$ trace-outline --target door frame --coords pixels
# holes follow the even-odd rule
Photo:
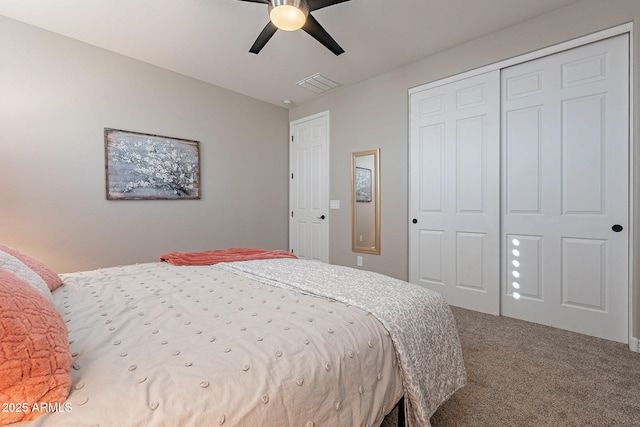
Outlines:
[[[634,252],[635,240],[635,227],[634,223],[635,213],[634,159],[635,155],[634,142],[634,106],[633,65],[634,39],[633,22],[624,24],[590,34],[488,65],[408,89],[409,97],[415,93],[488,72],[498,70],[591,43],[599,41],[622,34],[629,34],[629,127],[628,131],[629,141],[629,234],[628,255],[629,259],[628,280],[628,314],[629,334],[628,347],[635,352],[640,352],[640,326],[636,327],[633,320],[637,317],[640,324],[640,313],[636,314],[633,302],[636,295],[634,290],[635,282],[633,282],[635,261],[640,261]],[[409,217],[406,224],[410,224]]]
[[[295,168],[295,159],[293,147],[294,142],[293,139],[294,135],[293,130],[296,125],[302,123],[320,118],[325,118],[326,128],[325,127],[326,141],[326,146],[325,159],[326,169],[322,171],[323,179],[327,189],[326,208],[326,219],[324,220],[325,226],[323,229],[326,245],[320,258],[324,262],[329,262],[330,232],[329,198],[330,190],[330,112],[327,110],[322,112],[301,118],[290,122],[289,129],[289,211],[289,247],[291,251],[293,247],[293,234],[292,229],[293,225],[293,221],[291,213],[294,211],[296,196],[291,185]]]

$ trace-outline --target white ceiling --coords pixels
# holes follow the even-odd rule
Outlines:
[[[30,24],[280,106],[285,98],[299,105],[321,96],[297,86],[297,82],[318,72],[344,85],[351,85],[484,35],[513,25],[572,3],[577,0],[353,0],[315,11],[313,15],[347,52],[337,57],[303,31],[291,32],[278,31],[258,56],[247,51],[268,20],[267,5],[230,0],[1,0],[0,14]]]

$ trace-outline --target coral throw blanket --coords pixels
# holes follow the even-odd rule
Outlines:
[[[168,262],[173,265],[181,266],[210,265],[222,262],[227,262],[257,260],[280,258],[298,258],[293,254],[284,250],[268,250],[253,248],[232,248],[223,250],[214,250],[199,252],[173,252],[165,254],[160,257],[160,261]]]

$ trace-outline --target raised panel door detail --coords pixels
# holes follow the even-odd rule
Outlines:
[[[294,175],[295,174],[298,178],[296,189],[296,208],[302,211],[307,210],[309,206],[309,200],[310,196],[307,190],[309,188],[308,175],[306,172],[309,164],[308,156],[309,152],[309,148],[304,148],[296,151],[295,155],[296,159]]]
[[[420,179],[419,183],[420,199],[420,211],[425,212],[442,212],[444,209],[443,203],[444,193],[444,156],[445,152],[444,141],[444,127],[441,123],[436,125],[425,127],[420,129],[419,153],[420,165]]]
[[[563,213],[568,214],[604,214],[605,165],[606,145],[604,129],[605,125],[605,95],[598,95],[566,100],[562,102],[563,170],[562,174],[563,190]]]
[[[457,121],[457,128],[457,212],[471,212],[480,213],[484,211],[486,193],[485,189],[486,183],[486,116],[479,116]]]
[[[444,95],[439,95],[431,97],[422,100],[419,105],[419,116],[422,118],[428,117],[433,115],[442,114],[445,110],[445,99]]]
[[[523,74],[508,78],[506,81],[506,99],[512,99],[534,95],[542,93],[543,88],[542,77],[542,71],[536,69],[536,71]]]
[[[297,129],[296,129],[294,137],[296,141],[301,144],[305,144],[310,138],[310,129],[308,128],[299,128]]]
[[[307,251],[308,246],[307,241],[308,231],[307,233],[308,225],[306,222],[295,222],[294,225],[296,231],[295,236],[296,240],[295,244],[296,250],[296,256],[297,256],[303,259],[309,259],[310,255]]]
[[[322,241],[323,225],[320,223],[311,223],[310,227],[311,229],[310,231],[312,236],[311,247],[311,254],[309,259],[316,260],[321,260],[322,256]]]
[[[594,239],[563,238],[562,243],[562,304],[584,309],[606,312],[607,308],[606,256],[606,241]]]
[[[481,292],[486,292],[486,283],[485,260],[486,256],[485,239],[485,233],[477,233],[459,232],[457,235],[457,286]]]
[[[419,237],[420,264],[419,268],[420,272],[420,281],[440,286],[444,285],[443,274],[443,232],[438,230],[421,230]]]
[[[512,214],[524,213],[533,214],[541,214],[541,199],[542,177],[541,163],[542,149],[542,107],[536,106],[530,108],[526,108],[513,111],[507,111],[505,116],[506,126],[505,144],[507,153],[506,175],[507,211]]]
[[[325,138],[325,128],[324,124],[320,125],[321,124],[316,124],[312,126],[311,127],[311,131],[313,136],[312,136],[314,140],[320,140],[324,138]]]
[[[578,85],[590,83],[601,80],[606,79],[606,55],[596,55],[596,56],[570,62],[562,65],[562,87],[565,88]]]
[[[322,182],[323,166],[322,157],[324,154],[324,146],[316,145],[311,148],[311,154],[312,160],[310,166],[312,181],[314,183],[318,183]],[[321,185],[316,184],[309,187],[308,191],[310,195],[311,204],[311,209],[315,211],[321,211],[327,202],[325,199],[326,195],[324,190]]]
[[[486,86],[487,85],[483,84],[478,85],[461,89],[456,92],[456,109],[462,109],[485,105],[486,103]]]

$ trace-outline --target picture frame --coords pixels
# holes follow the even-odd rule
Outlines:
[[[171,200],[200,199],[200,152],[199,141],[108,128],[104,128],[106,185],[106,195],[108,200]]]
[[[356,187],[356,202],[372,202],[372,173],[371,169],[359,167],[356,167],[355,171]]]

